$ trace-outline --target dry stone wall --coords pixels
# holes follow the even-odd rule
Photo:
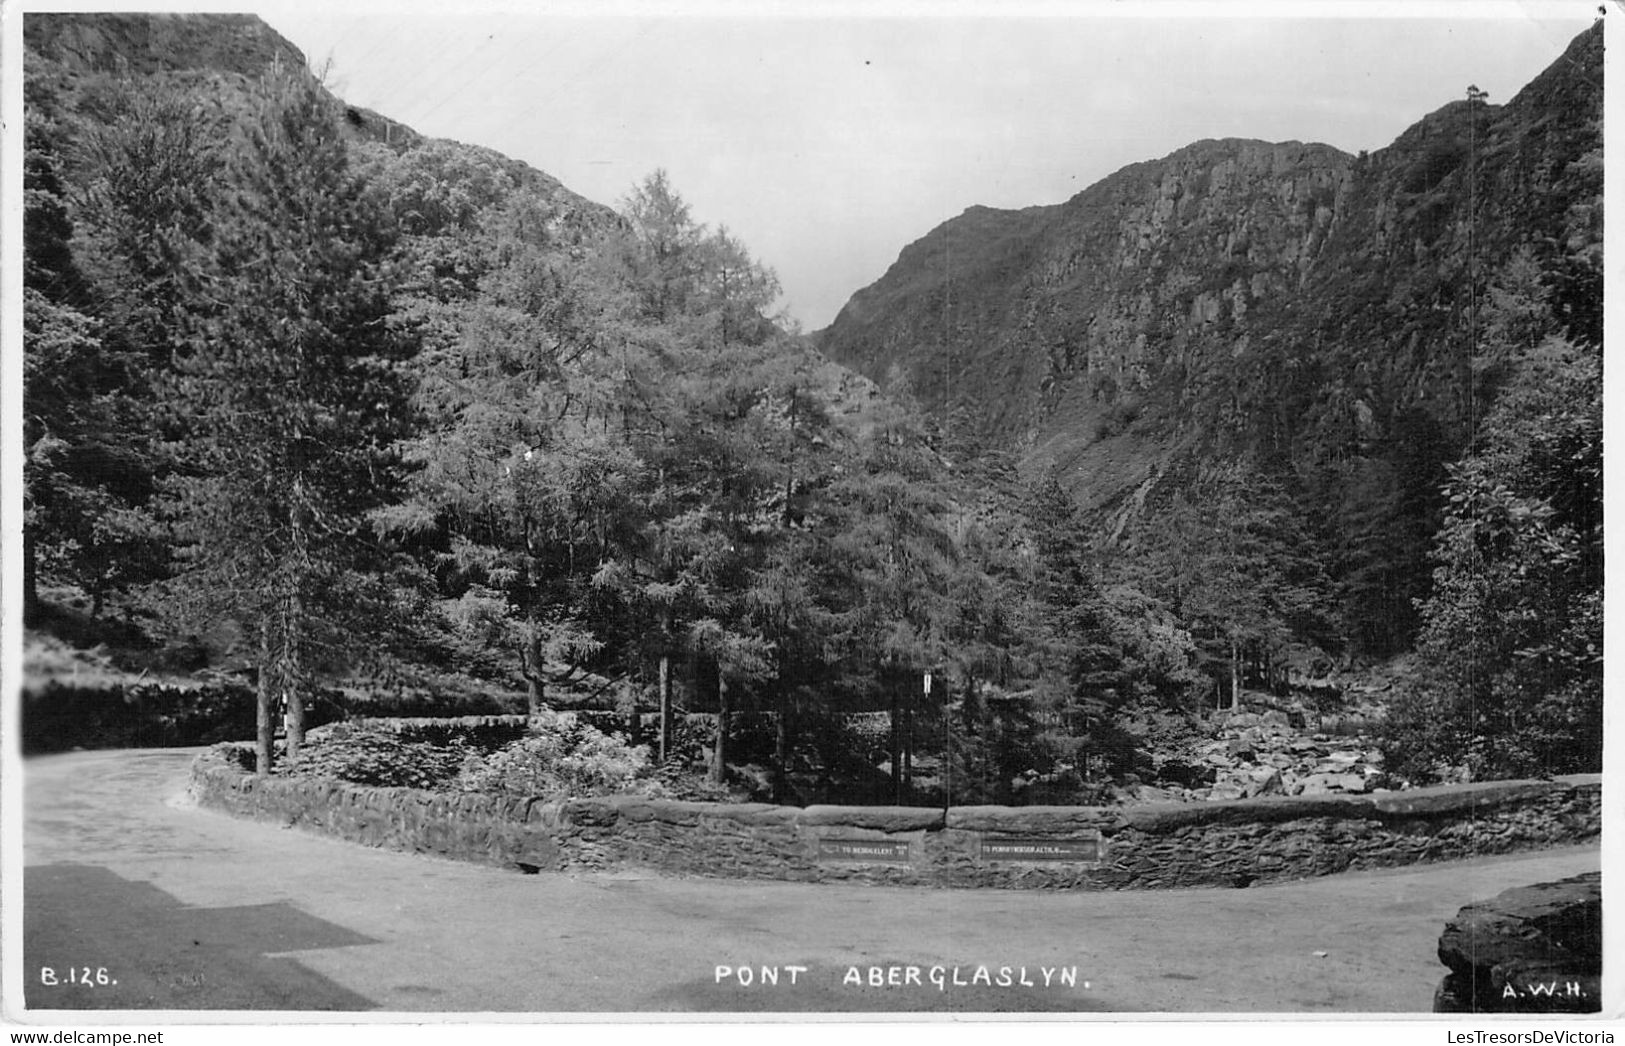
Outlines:
[[[1366,795],[1277,797],[1226,802],[1108,807],[955,807],[947,809],[701,803],[627,796],[549,802],[272,777],[258,780],[223,746],[201,755],[192,769],[192,792],[203,806],[377,846],[537,871],[597,871],[633,867],[675,874],[810,881],[852,881],[966,887],[1102,889],[1232,886],[1593,841],[1599,837],[1601,777],[1584,775],[1547,781],[1495,782]]]

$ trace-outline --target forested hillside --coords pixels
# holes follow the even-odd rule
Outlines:
[[[1228,140],[1199,142],[1169,156],[1125,168],[1062,204],[1009,213],[974,207],[907,248],[882,280],[858,292],[817,343],[832,357],[878,380],[896,374],[929,410],[1020,456],[1026,476],[1053,474],[1111,529],[1127,538],[1211,462],[1240,460],[1286,490],[1326,531],[1315,550],[1342,588],[1335,632],[1349,649],[1380,658],[1407,648],[1418,624],[1412,601],[1425,595],[1445,465],[1467,451],[1508,368],[1507,311],[1535,307],[1538,331],[1521,327],[1515,337],[1559,336],[1578,346],[1601,344],[1601,25],[1577,38],[1546,72],[1503,106],[1474,94],[1427,115],[1387,148],[1355,158],[1325,145]]]
[[[114,636],[125,669],[242,674],[259,692],[261,769],[272,761],[272,712],[286,703],[288,757],[299,754],[305,705],[324,686],[439,698],[476,689],[519,711],[580,704],[658,711],[657,759],[679,748],[678,710],[713,713],[707,765],[720,782],[740,744],[773,769],[781,799],[793,778],[861,780],[884,764],[893,800],[914,784],[914,737],[934,734],[930,772],[965,796],[1005,801],[1034,778],[1075,799],[1145,763],[1148,728],[1194,733],[1198,712],[1420,644],[1427,666],[1395,708],[1392,759],[1412,779],[1590,768],[1600,756],[1600,35],[1582,36],[1553,70],[1503,109],[1473,99],[1436,112],[1387,151],[1355,160],[1326,147],[1211,141],[1120,173],[1058,208],[970,212],[913,247],[816,339],[774,317],[775,275],[727,230],[698,223],[665,173],[654,171],[611,209],[582,199],[542,172],[482,148],[432,139],[335,99],[275,32],[248,16],[28,15],[25,27],[25,585],[30,626],[89,642]],[[849,712],[889,712],[885,737],[856,733]]]
[[[1587,750],[1599,743],[1600,634],[1590,616],[1601,586],[1602,36],[1600,24],[1576,38],[1545,72],[1503,105],[1474,89],[1420,120],[1389,147],[1355,157],[1323,145],[1210,140],[1120,171],[1062,204],[1007,213],[975,207],[906,248],[886,276],[858,293],[816,343],[834,359],[914,392],[927,412],[1016,457],[1028,483],[1050,476],[1076,497],[1117,573],[1170,606],[1196,637],[1229,634],[1255,678],[1301,670],[1324,652],[1369,663],[1422,648],[1434,702],[1471,690],[1476,714],[1535,730],[1531,716],[1590,722]],[[1542,564],[1496,542],[1513,536],[1549,548]],[[1477,735],[1471,730],[1430,745],[1433,757]],[[1510,595],[1507,571],[1540,578]],[[1533,392],[1564,386],[1565,406]],[[1563,696],[1584,688],[1583,714]]]

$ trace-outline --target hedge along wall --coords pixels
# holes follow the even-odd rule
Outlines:
[[[919,885],[1099,889],[1245,885],[1367,868],[1526,850],[1595,840],[1600,834],[1601,775],[1582,775],[1549,781],[1494,782],[1370,795],[1332,795],[1133,807],[957,807],[948,809],[700,803],[624,796],[549,803],[482,795],[376,788],[296,778],[254,778],[228,749],[217,748],[199,757],[192,769],[192,790],[201,805],[372,845],[532,870],[594,871],[635,866],[680,874],[810,881],[852,880]],[[1097,860],[995,859],[990,850],[1004,849],[1004,857],[1070,846]]]

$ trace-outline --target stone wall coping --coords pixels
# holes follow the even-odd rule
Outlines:
[[[891,806],[867,806],[813,805],[800,809],[796,824],[811,826],[837,825],[870,828],[888,832],[898,832],[941,829],[944,825],[945,814],[942,808]]]
[[[1125,889],[1236,885],[1548,846],[1595,838],[1600,830],[1600,774],[1549,781],[1494,782],[1376,795],[1330,795],[1131,807],[967,806],[957,808],[818,806],[799,808],[762,803],[724,804],[628,795],[561,800],[362,786],[326,779],[275,776],[264,780],[243,769],[243,744],[208,749],[192,765],[192,792],[200,804],[287,827],[297,826],[361,843],[539,871],[599,871],[623,865],[649,865],[683,874],[953,887]],[[1078,839],[1107,836],[1087,857],[1050,863],[1013,861],[987,850],[989,841]],[[863,842],[886,844],[885,850],[860,849]]]
[[[1274,823],[1314,817],[1353,817],[1385,820],[1446,815],[1466,810],[1486,809],[1555,792],[1601,785],[1601,774],[1564,776],[1548,781],[1526,780],[1487,781],[1375,793],[1332,793],[1308,796],[1273,796],[1205,803],[1157,803],[1118,808],[1128,826],[1153,832],[1202,824],[1227,823]]]
[[[1122,822],[1122,808],[1082,806],[1036,806],[1015,807],[988,805],[949,807],[945,827],[958,830],[990,832],[1042,834],[1093,829],[1106,833],[1115,830]]]
[[[765,803],[721,803],[620,795],[550,802],[540,798],[515,801],[516,818],[609,826],[621,819],[695,825],[702,819],[733,821],[747,824],[866,828],[891,833],[949,828],[968,831],[1045,834],[1095,829],[1109,836],[1128,827],[1152,834],[1208,824],[1273,823],[1320,817],[1389,820],[1439,816],[1513,803],[1555,792],[1601,786],[1602,774],[1579,774],[1544,780],[1485,781],[1378,793],[1259,797],[1224,801],[1151,803],[1133,806],[979,806],[932,807],[813,805],[804,808]],[[235,767],[215,747],[200,755],[193,772],[228,772],[256,781],[252,773]],[[295,785],[295,780],[272,778],[273,782]]]

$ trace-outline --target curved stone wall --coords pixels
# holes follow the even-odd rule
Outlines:
[[[257,780],[223,747],[202,754],[193,766],[191,788],[200,805],[336,836],[359,843],[538,871],[584,871],[636,866],[677,874],[812,881],[851,880],[920,885],[1087,889],[1230,886],[1594,841],[1601,831],[1601,776],[1583,775],[1547,781],[1490,782],[1401,792],[1118,807],[955,807],[947,809],[700,803],[627,796],[546,802],[275,777]]]

